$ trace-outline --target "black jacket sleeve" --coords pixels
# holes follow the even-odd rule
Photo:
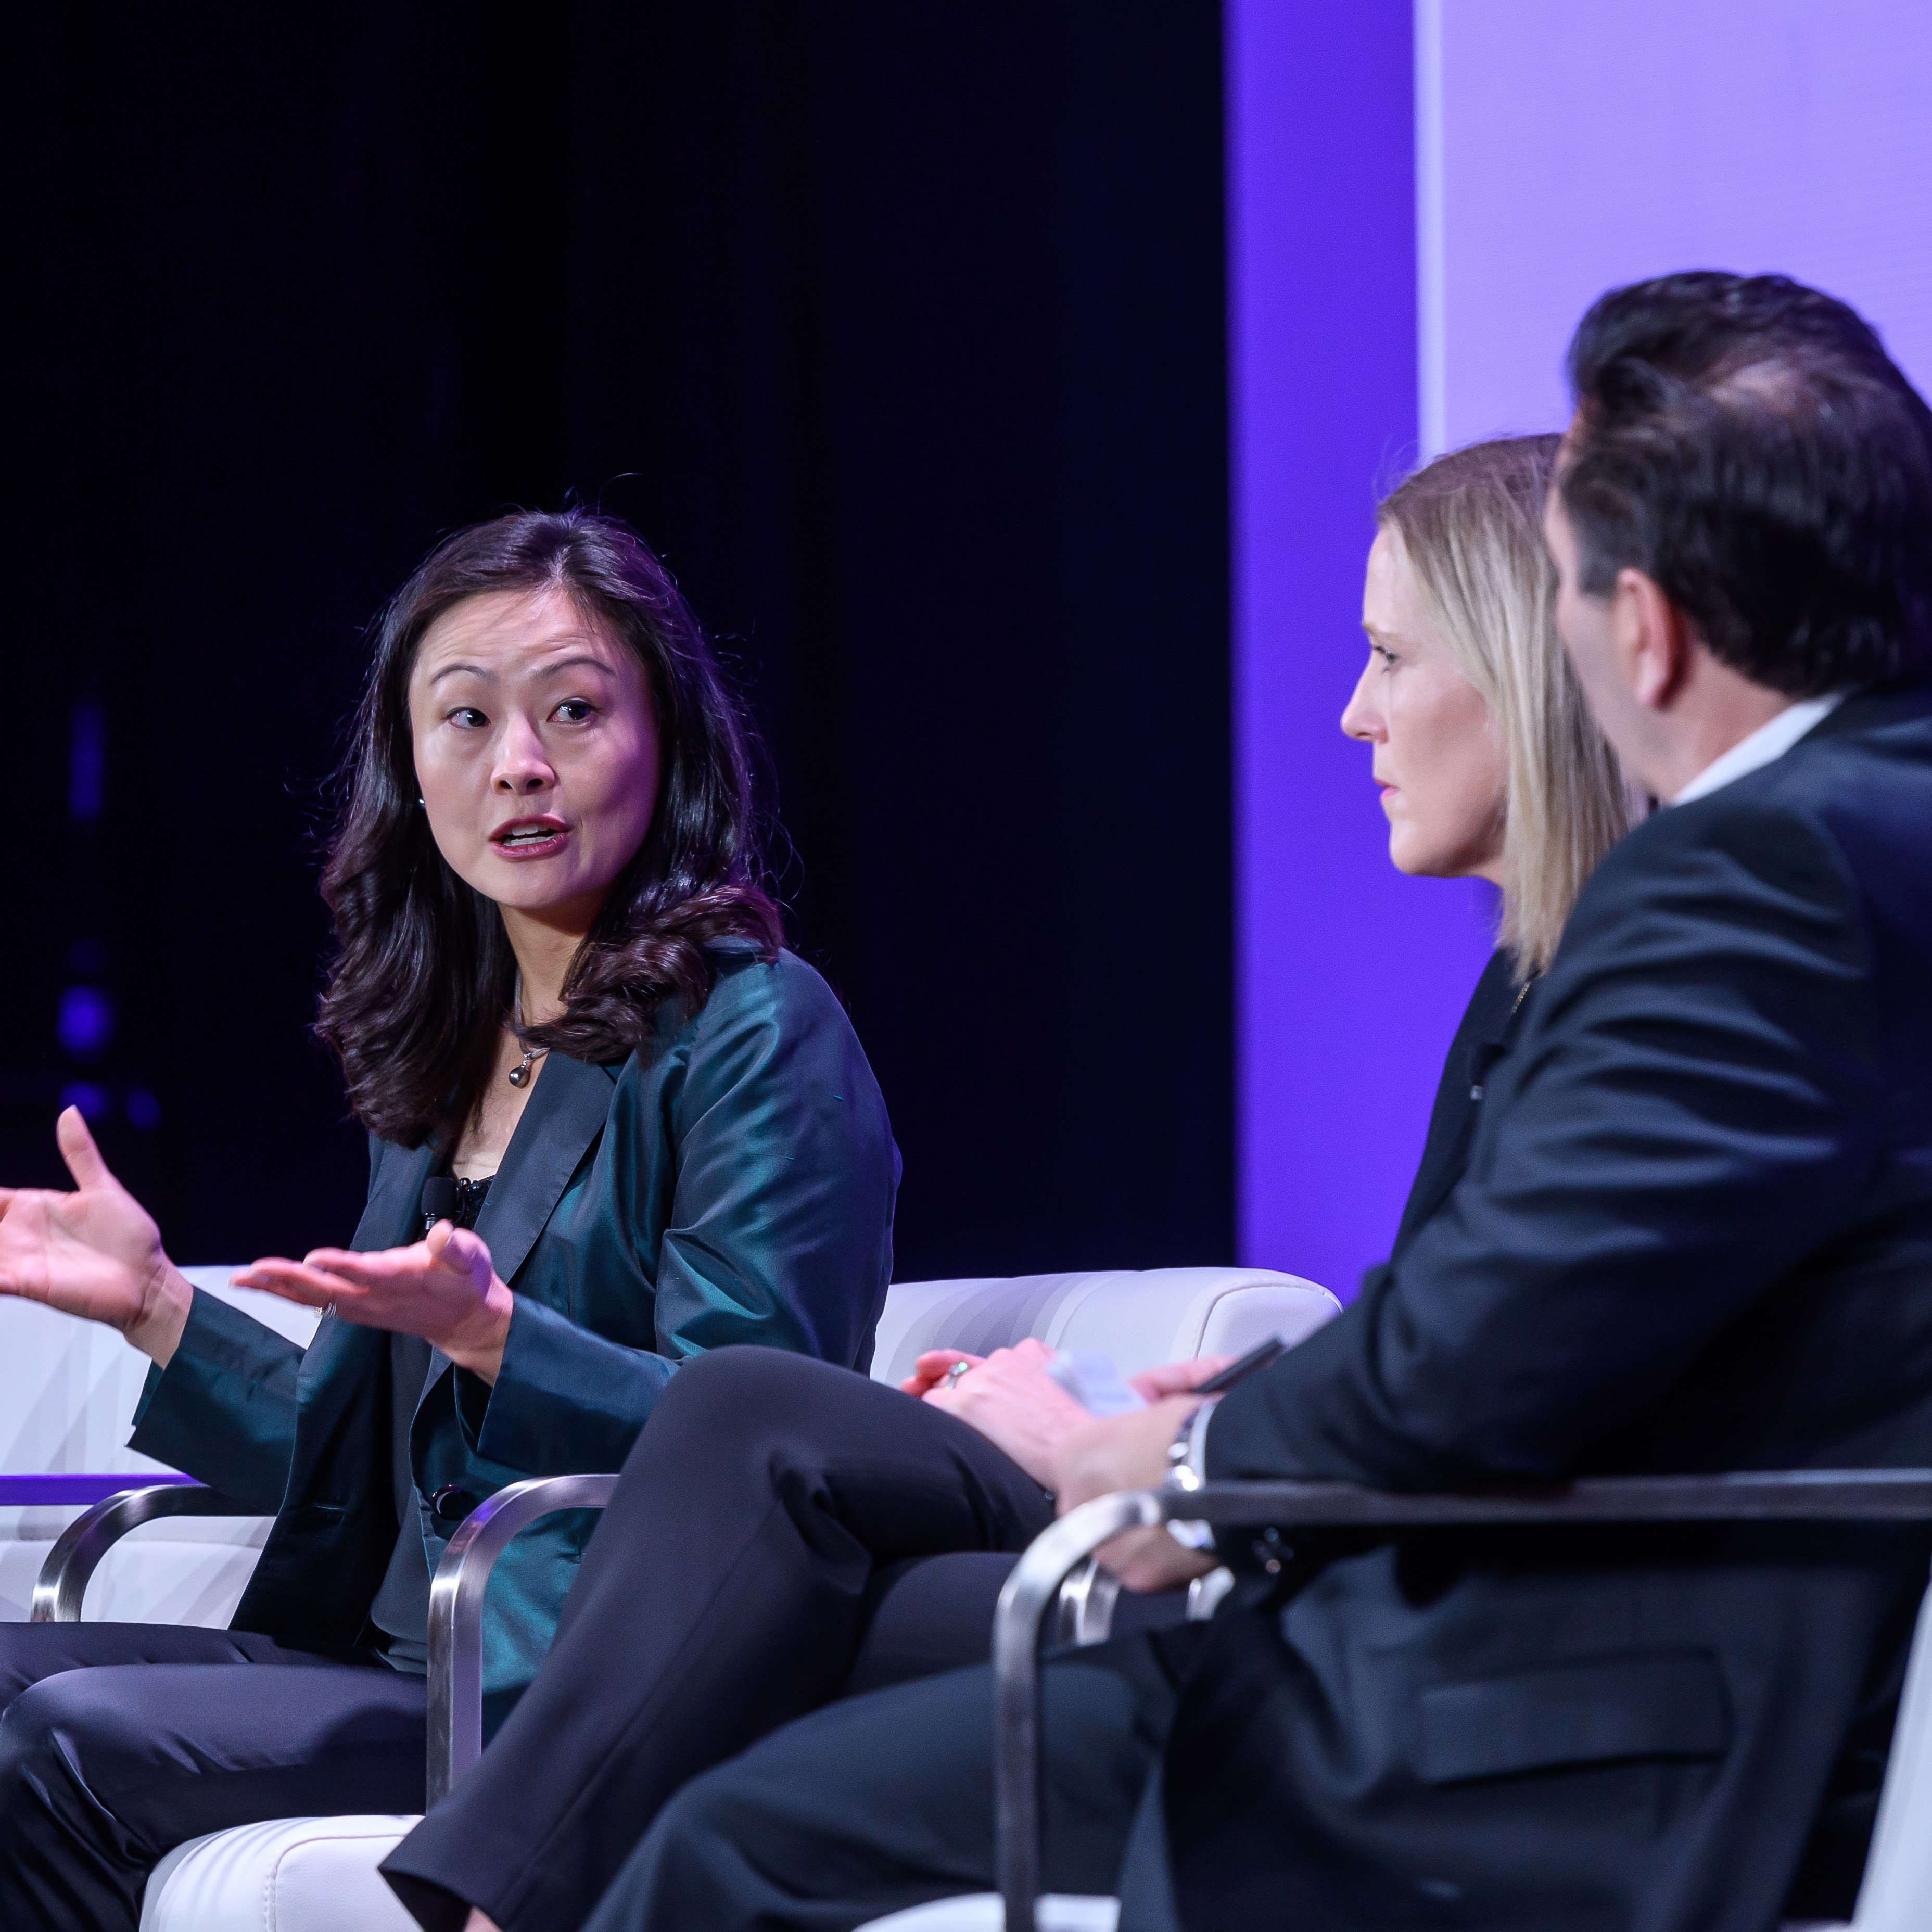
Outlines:
[[[1723,795],[1662,814],[1624,842],[1586,890],[1508,1076],[1478,1133],[1468,1175],[1404,1255],[1372,1276],[1345,1314],[1224,1400],[1208,1430],[1208,1469],[1218,1478],[1310,1476],[1413,1489],[1563,1474],[1668,1386],[1717,1331],[1840,1228],[1871,1180],[1883,1082],[1870,977],[1870,941],[1858,892],[1835,844],[1814,817],[1762,800],[1740,806]]]

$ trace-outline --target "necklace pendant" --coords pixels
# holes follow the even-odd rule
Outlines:
[[[514,1087],[520,1089],[528,1084],[530,1078],[530,1068],[531,1059],[535,1056],[526,1056],[519,1066],[509,1070],[507,1076],[509,1083]]]

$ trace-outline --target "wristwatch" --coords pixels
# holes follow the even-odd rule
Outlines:
[[[1216,1396],[1204,1400],[1183,1420],[1168,1450],[1165,1487],[1190,1492],[1204,1486],[1205,1437],[1208,1420],[1220,1398]],[[1214,1541],[1212,1526],[1205,1521],[1169,1520],[1166,1526],[1169,1534],[1184,1547],[1196,1552],[1210,1548]]]

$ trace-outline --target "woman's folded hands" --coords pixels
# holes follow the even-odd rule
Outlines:
[[[1052,1450],[1068,1433],[1092,1419],[1088,1412],[1046,1371],[1054,1352],[1030,1336],[1012,1347],[997,1349],[983,1359],[962,1356],[957,1352],[920,1358],[922,1365],[931,1361],[973,1363],[968,1372],[956,1379],[949,1374],[926,1388],[922,1400],[957,1416],[992,1442],[1045,1489],[1053,1489]]]
[[[1096,1418],[1048,1372],[1055,1352],[1030,1337],[982,1359],[958,1351],[933,1351],[920,1356],[904,1389],[958,1417],[991,1440],[1056,1498],[1061,1514],[1084,1502],[1116,1490],[1159,1486],[1166,1474],[1168,1450],[1181,1424],[1198,1406],[1190,1392],[1232,1359],[1226,1356],[1204,1357],[1155,1367],[1126,1378],[1149,1406],[1130,1414]],[[1162,1530],[1132,1532],[1104,1546],[1100,1558],[1132,1588],[1144,1591],[1173,1588],[1215,1567],[1215,1558],[1189,1551]],[[951,1372],[962,1360],[969,1366],[956,1377]]]

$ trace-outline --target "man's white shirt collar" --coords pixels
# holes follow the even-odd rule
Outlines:
[[[1794,702],[1711,763],[1667,802],[1678,806],[1708,795],[1781,757],[1841,701],[1845,694],[1841,692]]]

